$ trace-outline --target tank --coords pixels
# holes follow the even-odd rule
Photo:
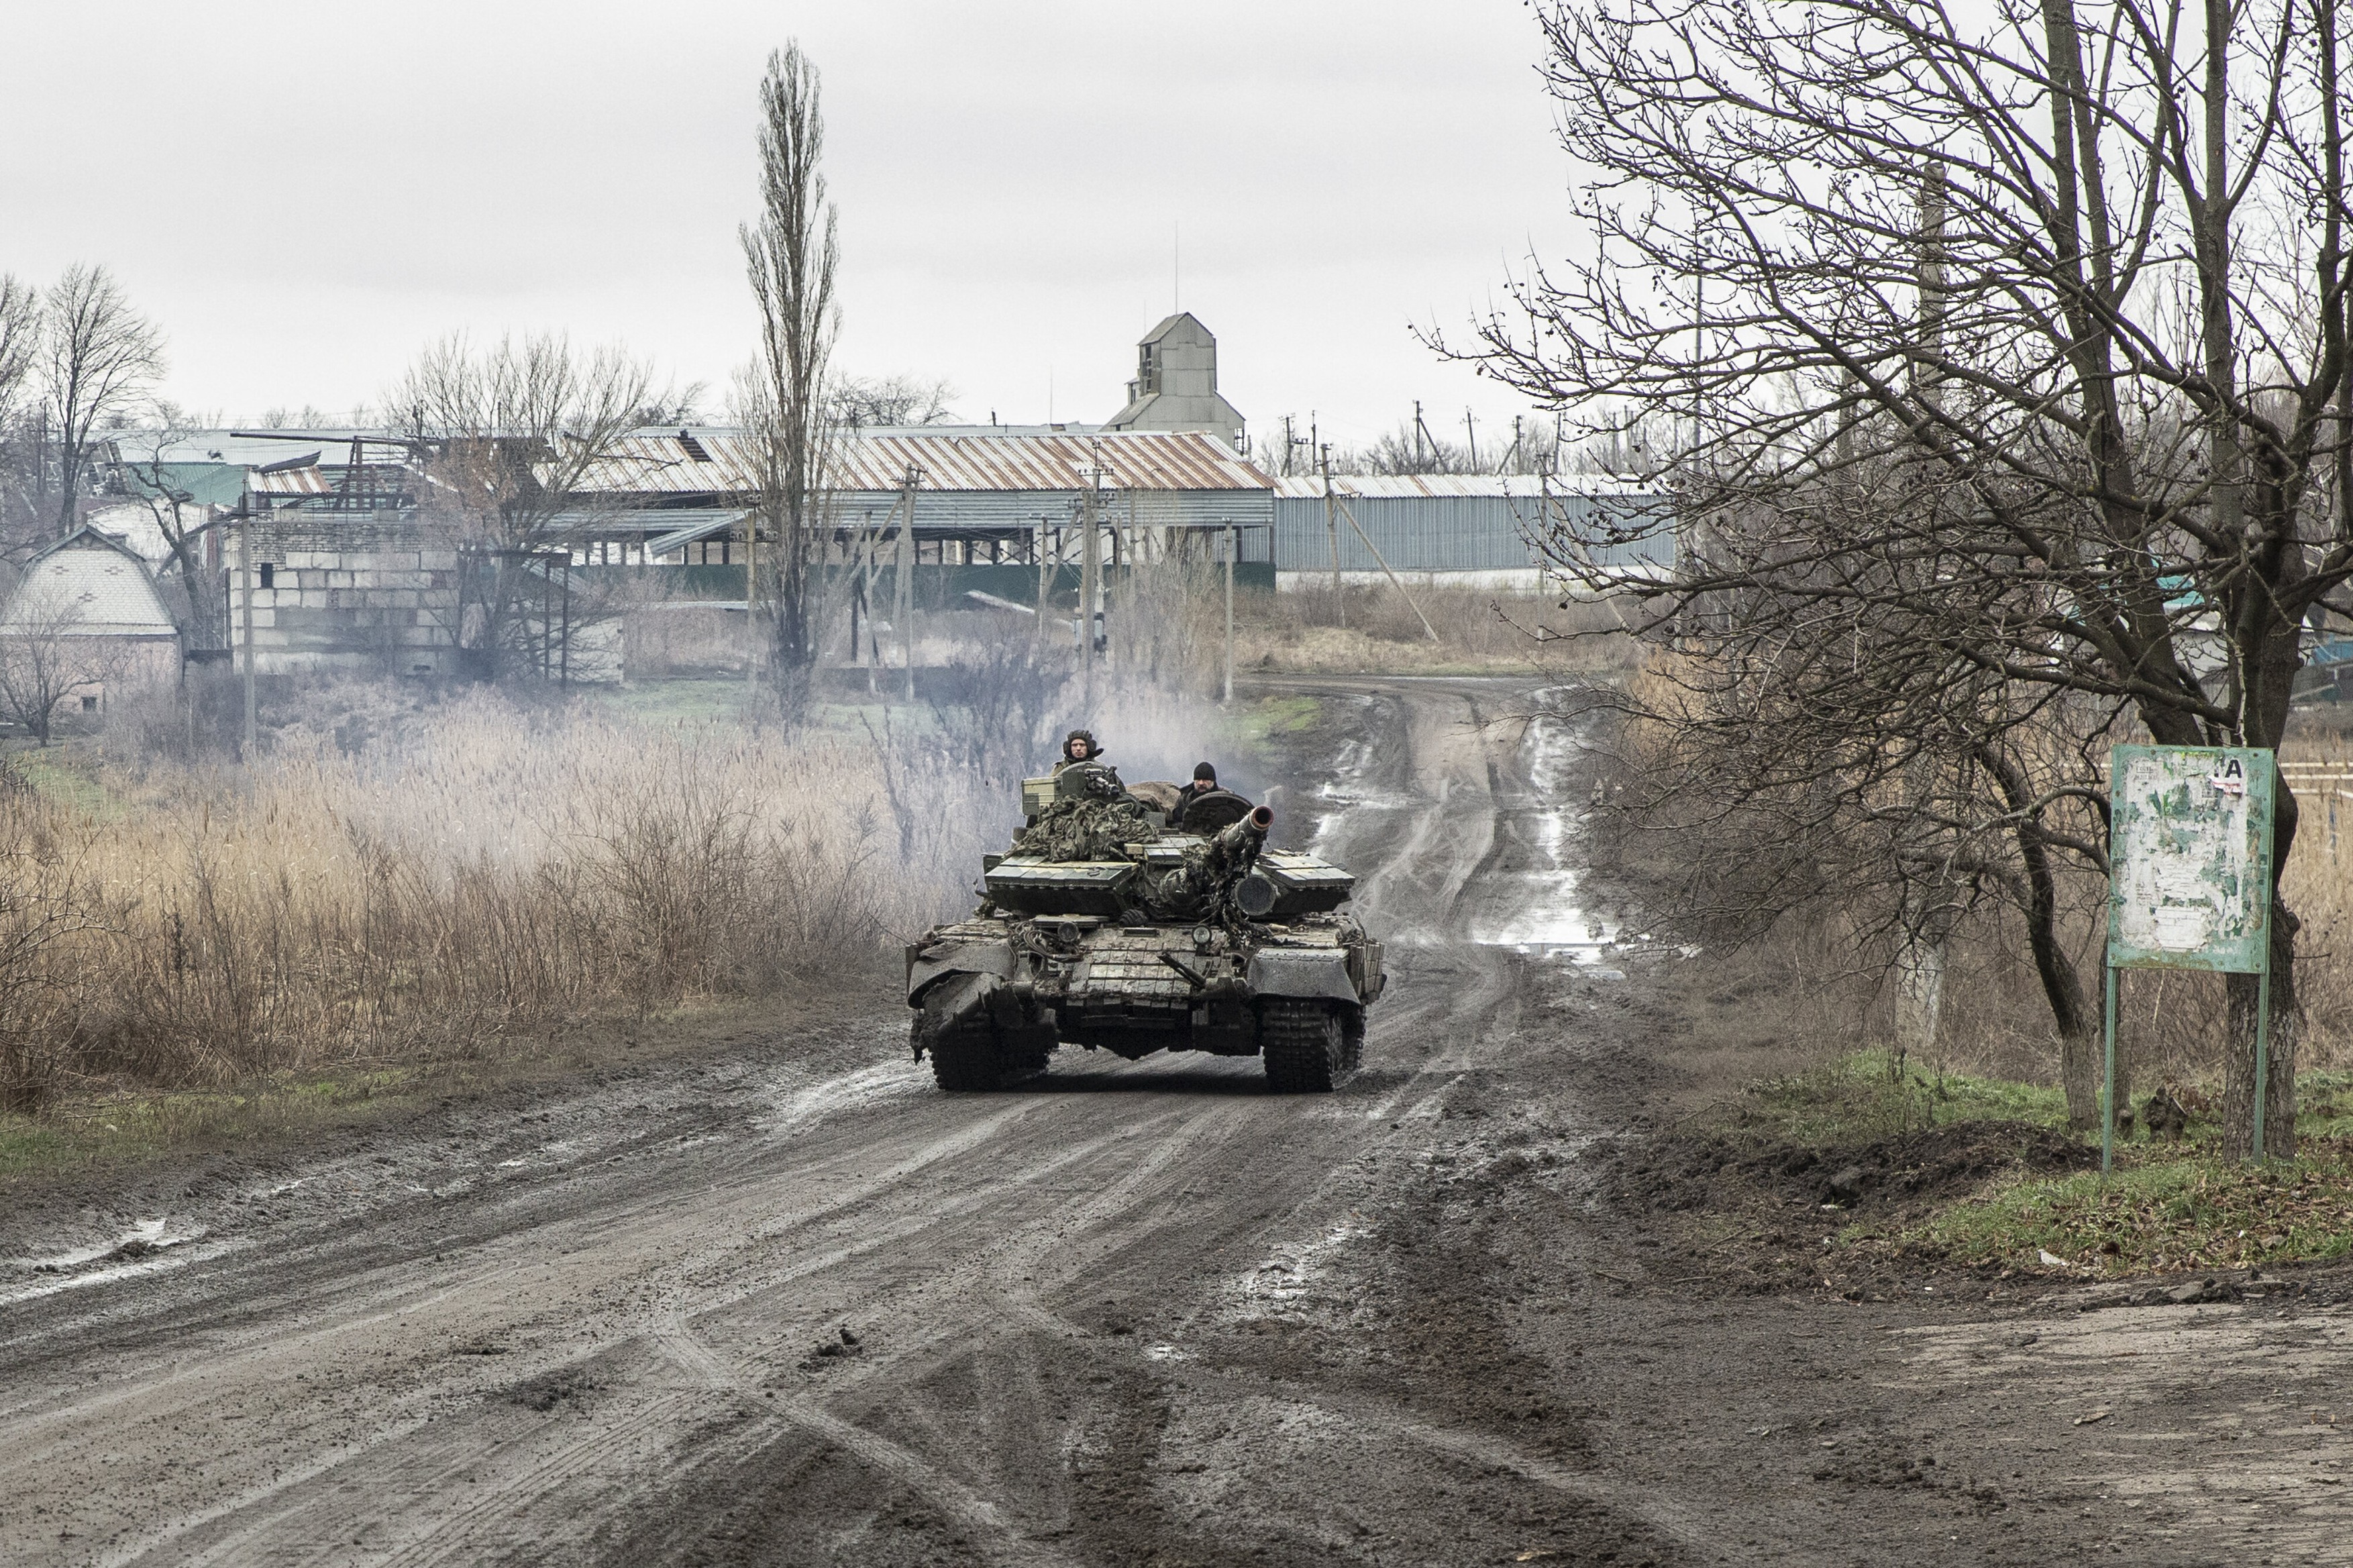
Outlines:
[[[1108,766],[1080,764],[1022,784],[1025,826],[1008,854],[985,857],[981,906],[967,919],[934,928],[906,950],[906,999],[914,1012],[910,1043],[945,1090],[992,1090],[1047,1070],[1055,1051],[1067,1045],[1134,1059],[1166,1049],[1261,1057],[1271,1088],[1284,1092],[1329,1092],[1359,1067],[1366,1009],[1384,990],[1383,951],[1347,910],[1355,878],[1313,855],[1267,848],[1271,810],[1222,789],[1194,799],[1170,826],[1176,787],[1155,783],[1125,787]]]

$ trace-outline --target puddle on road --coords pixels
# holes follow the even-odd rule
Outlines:
[[[1473,923],[1470,940],[1546,959],[1565,959],[1576,965],[1594,965],[1619,942],[1619,926],[1584,909],[1578,896],[1580,878],[1575,867],[1577,830],[1584,824],[1583,812],[1555,803],[1513,813],[1534,826],[1534,866],[1496,879],[1517,886],[1520,896],[1497,899],[1511,913],[1491,922]],[[1560,720],[1540,716],[1530,721],[1525,736],[1533,802],[1558,803],[1569,798],[1577,742],[1570,726]],[[1622,978],[1622,972],[1605,971],[1609,975]]]
[[[771,1102],[774,1113],[754,1124],[759,1134],[771,1139],[788,1136],[807,1126],[849,1109],[929,1094],[931,1074],[926,1070],[916,1070],[903,1058],[869,1067],[777,1093]]]
[[[1307,1242],[1277,1248],[1271,1258],[1235,1281],[1235,1289],[1243,1301],[1265,1309],[1295,1309],[1324,1272],[1324,1257],[1364,1234],[1366,1226],[1353,1218],[1326,1230],[1322,1236]]]
[[[165,1218],[142,1221],[110,1239],[43,1256],[11,1259],[11,1268],[32,1277],[25,1285],[0,1290],[0,1305],[30,1300],[67,1289],[178,1268],[203,1258],[216,1257],[235,1244],[224,1242],[197,1246],[207,1233],[202,1226],[185,1226],[176,1229]]]

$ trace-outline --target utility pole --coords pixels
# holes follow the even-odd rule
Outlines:
[[[1033,626],[1033,647],[1043,649],[1050,603],[1050,567],[1048,558],[1046,518],[1041,514],[1036,521],[1034,535],[1034,551],[1038,572],[1037,603]]]
[[[1479,467],[1475,437],[1475,428],[1472,411],[1466,406],[1465,416],[1466,435],[1468,438],[1470,468],[1475,472]]]
[[[254,569],[248,522],[248,508],[240,508],[237,525],[238,553],[242,578],[242,613],[245,661],[244,705],[241,759],[249,763],[253,759],[257,742],[258,703],[254,633]]]
[[[1416,399],[1414,403],[1414,459],[1416,471],[1421,471],[1422,460],[1424,425],[1421,400]]]
[[[1332,571],[1332,591],[1337,625],[1345,629],[1345,622],[1337,510],[1332,489],[1328,461],[1330,447],[1318,440],[1320,433],[1311,426],[1311,440],[1316,440],[1316,449],[1327,518]]]
[[[1230,705],[1233,695],[1234,664],[1234,604],[1236,563],[1240,546],[1240,526],[1229,524],[1228,547],[1225,566],[1225,622],[1224,672],[1222,703]]]
[[[1283,447],[1282,477],[1292,477],[1294,471],[1293,454],[1297,442],[1293,430],[1293,417],[1287,414],[1283,416],[1284,440]]]
[[[913,588],[913,571],[915,562],[913,526],[915,516],[916,492],[923,476],[919,467],[910,464],[905,471],[903,480],[905,511],[900,532],[898,561],[897,601],[894,613],[902,643],[905,697],[911,704],[915,696],[914,653],[914,612]]]
[[[1094,701],[1098,601],[1102,589],[1102,576],[1100,518],[1102,466],[1099,447],[1087,471],[1088,488],[1082,498],[1082,580],[1079,612],[1083,705],[1091,715]]]

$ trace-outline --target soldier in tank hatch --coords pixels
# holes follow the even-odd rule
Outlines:
[[[1181,826],[1187,807],[1202,795],[1218,792],[1219,788],[1214,766],[1205,761],[1197,764],[1190,783],[1178,789],[1176,802],[1167,817],[1168,826],[1174,828]]]
[[[1073,730],[1066,736],[1061,755],[1052,770],[1057,775],[1069,767],[1082,763],[1100,763],[1103,752],[1091,731],[1084,730]]]

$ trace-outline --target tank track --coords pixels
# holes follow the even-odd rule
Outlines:
[[[1270,1088],[1281,1093],[1329,1092],[1356,1069],[1361,1058],[1362,1026],[1354,1020],[1344,1020],[1331,1005],[1323,1002],[1274,999],[1262,1004],[1260,1026],[1261,1051]]]
[[[1049,1052],[1032,1046],[1027,1048],[1006,1042],[987,1017],[968,1016],[945,1024],[933,1037],[928,1049],[935,1079],[942,1090],[985,1091],[997,1089],[1046,1070]]]

